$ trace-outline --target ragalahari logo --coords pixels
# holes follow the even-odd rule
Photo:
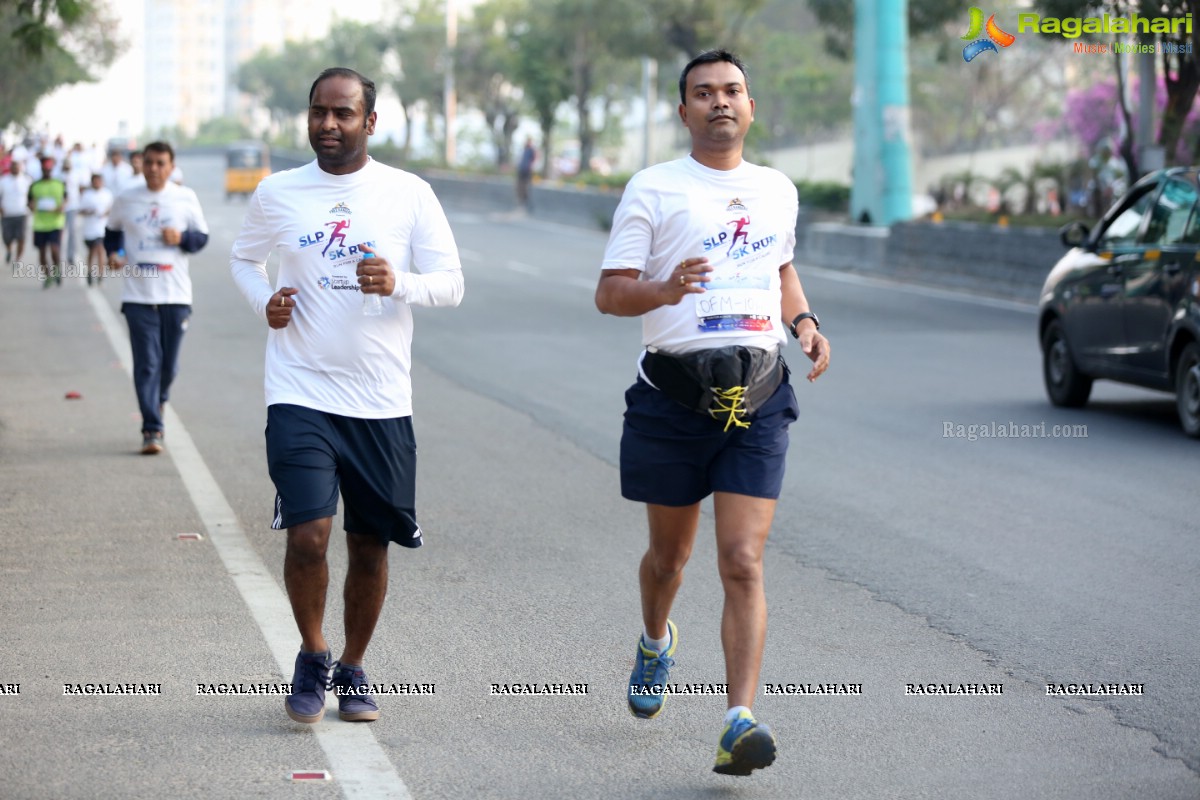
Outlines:
[[[986,51],[999,52],[996,45],[1003,47],[1008,47],[1015,41],[1015,37],[999,28],[995,21],[995,14],[991,15],[984,25],[982,9],[972,6],[969,11],[969,30],[960,39],[971,41],[964,47],[963,56],[965,61],[970,62],[977,56]],[[987,38],[981,38],[981,34],[986,31]]]

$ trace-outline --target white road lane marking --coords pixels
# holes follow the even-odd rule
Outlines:
[[[286,680],[291,678],[299,639],[289,602],[246,537],[235,514],[173,407],[167,404],[164,418],[169,435],[166,452],[171,456],[210,539]],[[347,800],[411,800],[412,796],[367,725],[337,721],[335,697],[330,692],[326,707],[332,710],[331,721],[311,726],[329,761],[330,771]],[[127,335],[100,291],[87,291],[87,297],[126,373],[132,376],[132,359]],[[284,715],[282,703],[272,711]]]
[[[511,270],[519,273],[537,276],[541,276],[541,270],[537,267],[516,261],[511,260],[506,263],[506,267]]]

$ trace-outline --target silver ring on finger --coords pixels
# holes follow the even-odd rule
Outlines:
[[[687,285],[686,284],[686,276],[681,274],[679,277],[679,282],[681,286]]]

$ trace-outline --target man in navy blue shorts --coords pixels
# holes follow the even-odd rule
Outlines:
[[[784,475],[788,427],[799,411],[780,352],[790,330],[814,365],[806,378],[814,382],[828,367],[830,349],[809,306],[792,262],[798,204],[796,188],[784,174],[742,160],[743,141],[754,115],[744,64],[733,54],[719,50],[700,54],[686,66],[680,78],[680,118],[692,137],[691,155],[643,170],[629,182],[616,212],[596,294],[596,305],[602,313],[642,317],[644,347],[636,383],[628,390],[620,459],[622,496],[648,505],[649,545],[639,569],[644,631],[637,648],[626,701],[635,717],[652,718],[661,713],[679,636],[669,614],[696,536],[702,499],[713,495],[719,571],[726,597],[721,627],[729,703],[713,769],[720,774],[747,775],[774,762],[775,738],[752,714],[765,640],[766,610],[761,561]]]
[[[463,296],[463,278],[455,242],[444,213],[428,184],[415,176],[370,159],[366,144],[376,124],[375,84],[352,69],[330,68],[318,75],[309,92],[308,135],[317,159],[307,165],[270,176],[256,189],[231,256],[232,274],[254,311],[269,324],[265,374],[268,466],[277,491],[273,528],[288,530],[283,577],[302,641],[285,710],[295,722],[316,723],[323,717],[327,684],[337,692],[340,719],[367,722],[380,716],[364,670],[365,654],[384,603],[388,580],[388,543],[414,548],[423,543],[415,512],[416,448],[412,424],[411,379],[412,305],[455,306]],[[344,523],[349,560],[345,586],[345,644],[335,664],[322,628],[329,575],[326,556],[339,490],[345,503]],[[265,264],[272,250],[280,250],[278,289],[271,286]],[[367,314],[367,295],[380,302]]]

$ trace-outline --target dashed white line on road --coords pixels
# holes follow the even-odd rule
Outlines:
[[[288,601],[241,529],[240,523],[179,417],[168,404],[164,409],[166,426],[170,433],[168,449],[188,493],[223,564],[261,632],[278,666],[281,675],[291,677],[299,637]],[[369,728],[364,724],[333,722],[310,726],[329,760],[330,771],[346,799],[411,800],[411,795]],[[88,290],[87,297],[126,373],[132,376],[132,360],[127,336],[101,292]],[[327,705],[336,712],[336,700],[331,694]],[[285,711],[280,705],[274,712],[282,715]]]
[[[520,262],[511,260],[506,263],[506,267],[510,270],[525,274],[536,276],[541,276],[541,270],[537,267]]]

